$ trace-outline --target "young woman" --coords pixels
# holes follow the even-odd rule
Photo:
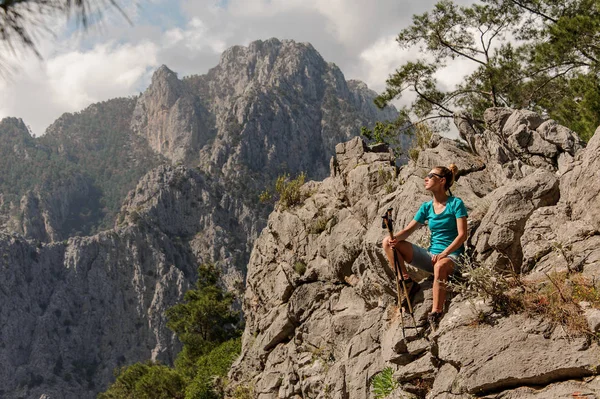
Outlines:
[[[464,243],[467,237],[467,211],[462,200],[452,195],[449,188],[453,185],[457,167],[453,164],[448,168],[440,166],[433,168],[425,178],[425,189],[432,193],[433,199],[422,204],[412,221],[401,231],[395,234],[392,240],[388,235],[383,241],[383,246],[393,271],[394,268],[394,250],[396,251],[402,272],[407,284],[410,298],[418,289],[417,285],[411,279],[405,267],[405,263],[434,274],[433,295],[433,304],[431,312],[428,317],[428,321],[433,331],[437,329],[442,314],[446,293],[445,284],[448,278],[456,269],[458,265],[458,259],[464,252]],[[431,242],[429,248],[425,249],[411,243],[406,240],[414,231],[427,222],[431,233]]]

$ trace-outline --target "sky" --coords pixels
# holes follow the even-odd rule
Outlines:
[[[22,118],[36,136],[42,135],[50,124],[65,112],[77,112],[96,102],[139,94],[148,87],[153,72],[161,65],[166,65],[181,77],[193,74],[203,74],[218,64],[220,55],[227,48],[273,37],[311,43],[326,61],[337,63],[347,79],[360,79],[377,92],[384,90],[387,77],[404,62],[415,59],[420,55],[416,49],[401,50],[394,39],[401,30],[410,25],[412,16],[429,10],[436,1],[430,0],[124,0],[117,0],[126,18],[115,8],[108,8],[99,19],[85,30],[78,27],[76,21],[63,16],[50,18],[44,25],[49,29],[38,32],[36,44],[42,59],[29,51],[19,50],[12,52],[0,48],[6,60],[5,71],[0,77],[0,119],[9,116]],[[474,67],[464,62],[455,62],[438,73],[439,85],[452,87]],[[396,101],[398,105],[411,102],[409,96]],[[474,0],[454,0],[461,5]]]

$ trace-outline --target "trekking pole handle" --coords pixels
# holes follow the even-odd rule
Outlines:
[[[384,216],[382,216],[382,228],[387,228],[388,231],[391,239],[394,239],[393,232],[393,222],[392,213],[393,209],[389,207]]]

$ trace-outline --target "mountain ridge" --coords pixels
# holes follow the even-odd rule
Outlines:
[[[213,262],[224,272],[222,282],[229,290],[240,292],[253,242],[264,226],[272,205],[259,203],[257,195],[281,173],[297,174],[302,171],[315,180],[329,171],[329,159],[337,139],[358,136],[360,127],[396,115],[392,109],[378,114],[373,104],[370,116],[363,115],[353,100],[341,73],[323,61],[313,48],[287,41],[270,40],[231,50],[223,59],[237,55],[240,68],[209,72],[207,76],[235,82],[221,93],[218,83],[204,77],[179,79],[167,66],[157,68],[152,85],[138,97],[114,99],[92,105],[77,113],[65,114],[50,126],[47,135],[33,139],[27,151],[37,156],[18,160],[12,147],[0,145],[0,152],[14,181],[36,175],[40,183],[12,190],[10,183],[3,186],[0,243],[7,280],[0,290],[0,334],[7,343],[0,351],[7,367],[0,374],[3,394],[13,397],[87,398],[107,387],[115,367],[148,359],[171,362],[179,346],[173,333],[166,327],[164,310],[178,302],[195,277],[198,263]],[[256,76],[269,69],[266,87],[247,79],[250,48],[267,57],[252,66]],[[276,77],[289,63],[309,67]],[[279,92],[273,82],[294,90]],[[306,51],[314,60],[297,58]],[[315,74],[309,79],[301,78],[306,71]],[[202,95],[202,87],[214,96]],[[7,120],[20,126],[19,132],[25,123]]]

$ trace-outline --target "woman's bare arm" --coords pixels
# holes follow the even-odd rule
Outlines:
[[[400,241],[406,240],[415,230],[422,226],[422,224],[421,224],[415,220],[412,220],[403,230],[398,233],[394,234],[394,239],[395,240],[390,240],[390,244],[393,241],[395,242]]]

